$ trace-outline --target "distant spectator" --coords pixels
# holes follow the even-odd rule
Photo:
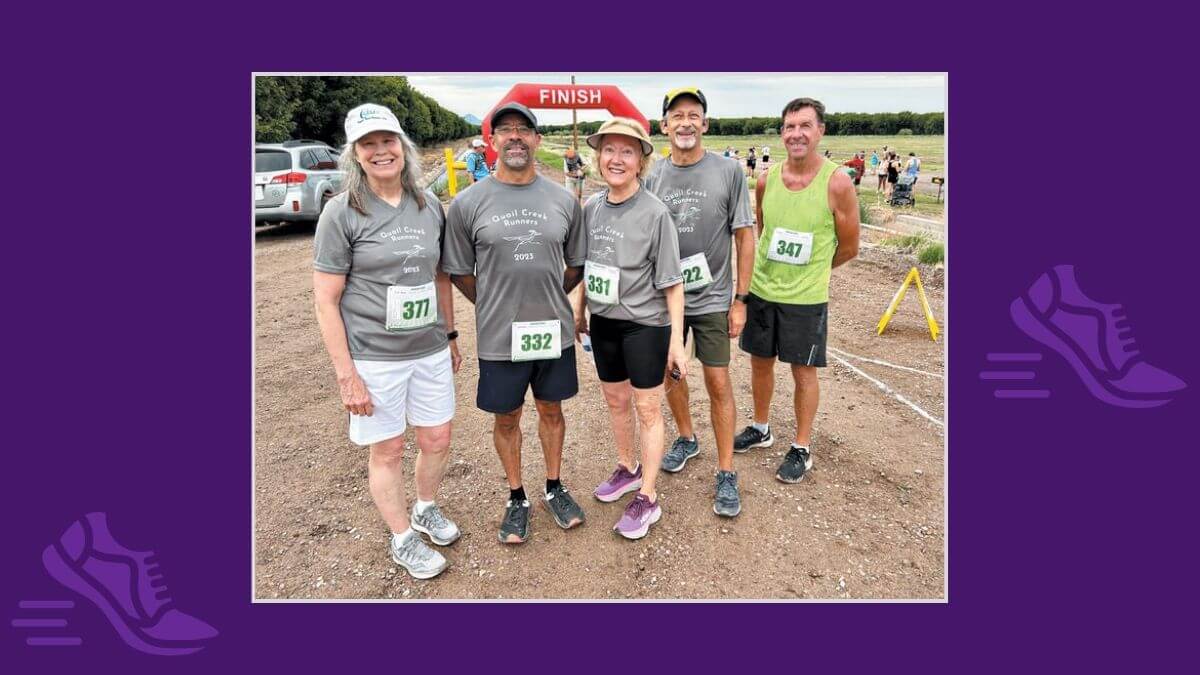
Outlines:
[[[732,146],[727,146],[725,150],[724,151],[724,157],[728,158],[732,157]]]
[[[764,166],[765,170],[770,161],[770,150],[768,146],[763,146],[761,150],[761,161]]]
[[[485,151],[485,145],[483,141],[479,139],[475,139],[471,141],[472,153],[468,155],[466,163],[470,184],[473,184],[490,176],[490,171],[486,162]]]
[[[746,160],[747,175],[753,176],[757,161],[755,153],[755,147],[749,148]]]
[[[565,175],[564,180],[564,186],[578,198],[581,198],[586,172],[586,168],[583,160],[578,154],[574,148],[568,147],[565,153],[563,170]]]
[[[912,177],[912,185],[915,186],[920,169],[921,160],[911,151],[905,168],[905,172],[907,175]]]
[[[882,157],[877,157],[877,163],[875,167],[875,171],[878,179],[877,192],[884,192],[887,176],[887,154],[885,150],[882,155]]]
[[[888,154],[887,169],[887,187],[884,196],[890,198],[895,184],[897,183],[899,174],[901,167],[901,163],[896,153],[893,152]]]
[[[873,149],[870,158],[868,168],[873,174],[876,170],[880,162],[879,156],[876,150]]]
[[[862,157],[862,153],[857,153],[853,155],[852,159],[844,163],[844,165],[853,169],[854,171],[853,181],[855,186],[859,186],[865,167],[865,163]]]

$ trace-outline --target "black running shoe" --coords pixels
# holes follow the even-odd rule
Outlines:
[[[735,437],[733,447],[735,453],[744,453],[753,448],[764,448],[773,445],[774,440],[769,427],[765,434],[757,430],[754,426],[751,425],[746,427]]]
[[[500,542],[511,544],[523,543],[528,537],[530,509],[530,503],[527,499],[517,502],[511,499],[507,501],[505,515],[498,536]]]
[[[788,451],[776,474],[776,478],[785,483],[797,483],[802,480],[806,472],[812,468],[813,463],[809,450],[793,446]]]
[[[543,504],[553,517],[556,523],[563,529],[569,529],[583,523],[585,519],[584,511],[573,499],[565,487],[560,484],[546,494]]]

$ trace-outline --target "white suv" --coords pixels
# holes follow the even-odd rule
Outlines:
[[[255,224],[284,221],[317,221],[327,200],[343,188],[344,173],[337,168],[337,155],[331,147],[318,141],[306,140],[293,140],[275,144],[261,143],[255,144],[255,172],[253,185],[255,200]]]

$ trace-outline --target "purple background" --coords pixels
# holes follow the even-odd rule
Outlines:
[[[899,670],[1106,666],[1157,672],[1178,661],[1187,624],[1170,616],[1195,605],[1196,582],[1193,434],[1187,433],[1200,380],[1191,343],[1196,286],[1191,198],[1196,139],[1178,132],[1196,111],[1184,69],[1187,21],[1152,22],[1130,15],[1056,18],[1003,5],[1004,15],[953,16],[928,5],[857,11],[849,4],[824,17],[817,8],[710,17],[693,47],[669,48],[669,28],[700,5],[664,7],[592,36],[584,16],[624,16],[595,5],[570,22],[564,12],[517,5],[472,16],[465,5],[419,17],[397,3],[355,15],[316,14],[289,34],[275,29],[307,14],[297,4],[221,17],[211,8],[125,21],[101,4],[54,18],[10,16],[10,74],[6,222],[7,419],[2,663],[26,662],[12,672],[59,672],[104,664],[119,672],[205,672],[253,662],[286,670],[492,666],[576,669],[594,657],[620,658],[630,667],[691,662],[736,667],[771,661],[802,669],[823,665]],[[252,70],[484,71],[695,70],[925,70],[950,72],[949,125],[953,230],[950,241],[950,512],[949,605],[251,605],[251,263],[247,184]],[[1075,263],[1082,288],[1100,300],[1125,302],[1145,356],[1191,385],[1180,400],[1154,410],[1121,410],[1093,401],[1057,356],[1049,355],[1042,372],[1058,379],[1049,401],[997,401],[977,375],[987,351],[1021,351],[1033,346],[1010,325],[1006,305],[1041,272],[1058,263]],[[39,552],[72,521],[90,510],[107,511],[116,538],[132,547],[156,549],[178,606],[217,627],[222,635],[198,655],[166,659],[128,650],[85,601],[71,615],[86,637],[83,648],[33,650],[9,624],[20,598],[71,598],[42,572]],[[428,622],[448,632],[435,652],[415,639]],[[653,641],[646,646],[628,620],[640,613]],[[579,27],[577,53],[566,59],[567,26]],[[877,28],[863,21],[870,12],[898,20]],[[578,639],[555,638],[569,626],[580,627]]]

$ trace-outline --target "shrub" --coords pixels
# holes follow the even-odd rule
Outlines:
[[[898,130],[897,135],[904,136],[910,136],[914,134],[911,128],[902,128]]]
[[[940,243],[934,243],[928,245],[922,249],[918,255],[918,259],[920,263],[928,265],[944,262],[944,245]]]

